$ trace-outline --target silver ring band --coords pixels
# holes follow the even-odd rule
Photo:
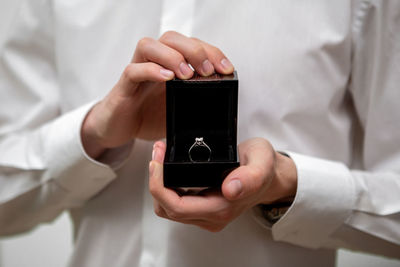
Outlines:
[[[204,141],[204,138],[202,137],[197,137],[196,136],[195,141],[189,149],[188,152],[189,157],[190,161],[194,162],[205,161],[210,161],[211,157],[212,150],[211,149]],[[206,148],[208,151],[208,158],[203,160],[201,159],[195,159],[192,157],[192,153],[199,148]]]

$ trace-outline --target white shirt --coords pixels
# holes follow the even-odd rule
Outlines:
[[[70,209],[75,225],[75,248],[69,266],[334,266],[336,247],[343,247],[400,258],[400,41],[399,28],[400,2],[392,1],[197,1],[126,0],[104,1],[23,0],[9,31],[0,59],[0,234],[9,235],[28,230],[40,223],[52,220],[66,209]],[[151,143],[138,140],[131,144],[110,151],[98,162],[89,158],[82,148],[80,137],[81,124],[89,109],[112,88],[132,56],[137,42],[144,36],[156,38],[166,29],[174,29],[204,40],[221,48],[234,64],[238,72],[240,84],[239,103],[239,142],[257,136],[268,138],[277,150],[289,151],[298,169],[298,187],[295,201],[285,216],[270,229],[257,222],[259,218],[250,211],[240,217],[219,233],[210,233],[195,227],[171,222],[157,217],[153,211],[151,198],[147,188],[147,168],[151,152]]]

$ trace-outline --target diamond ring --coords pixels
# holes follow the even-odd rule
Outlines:
[[[194,162],[209,161],[210,161],[212,152],[210,147],[204,142],[204,138],[202,137],[197,137],[196,136],[195,141],[189,149],[188,153],[190,161]]]

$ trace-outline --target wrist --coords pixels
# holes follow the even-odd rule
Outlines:
[[[99,157],[103,154],[106,149],[101,143],[96,130],[93,115],[93,109],[95,109],[98,104],[96,104],[89,112],[86,116],[82,124],[81,131],[81,139],[83,147],[87,155],[93,159],[95,159]]]
[[[275,152],[275,167],[274,176],[270,187],[267,193],[266,199],[260,204],[268,204],[282,202],[289,202],[293,201],[297,191],[297,171],[296,166],[293,160],[289,156],[279,152]]]

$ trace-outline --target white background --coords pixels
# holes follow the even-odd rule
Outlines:
[[[52,224],[41,226],[30,233],[8,238],[0,238],[0,267],[62,267],[66,266],[70,254],[72,250],[71,223],[67,214],[65,212]],[[369,267],[400,267],[400,261],[396,260],[392,260],[380,257],[340,250],[338,254],[338,267],[358,266]],[[16,7],[21,0],[0,0],[0,47],[3,38],[12,22],[15,13]]]

